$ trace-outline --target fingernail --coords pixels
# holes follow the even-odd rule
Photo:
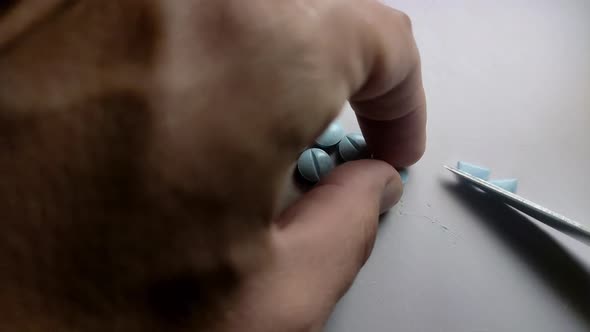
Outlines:
[[[403,190],[403,186],[401,182],[400,177],[394,177],[386,184],[383,190],[381,198],[380,207],[380,213],[382,214],[386,212],[394,206],[398,202],[401,197]]]

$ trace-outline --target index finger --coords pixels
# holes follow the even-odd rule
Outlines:
[[[420,58],[412,32],[411,23],[407,15],[374,1],[370,9],[374,24],[367,25],[366,35],[369,40],[372,56],[365,83],[350,99],[351,104],[356,113],[362,131],[369,147],[375,158],[383,160],[397,167],[406,167],[420,159],[424,152],[426,139],[426,101],[422,82]]]

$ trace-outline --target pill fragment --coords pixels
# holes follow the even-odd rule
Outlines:
[[[398,170],[398,171],[400,175],[402,183],[405,184],[407,184],[409,178],[409,174],[407,169],[405,168],[401,169]]]
[[[466,162],[460,161],[456,164],[458,169],[478,178],[482,179],[487,181],[488,180],[491,173],[491,170],[485,167],[480,166]]]

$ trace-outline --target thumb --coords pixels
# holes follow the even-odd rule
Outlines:
[[[277,242],[281,248],[280,260],[284,263],[283,268],[290,270],[289,274],[296,279],[300,290],[305,290],[312,298],[309,303],[316,303],[330,310],[349,287],[372,250],[378,224],[379,214],[397,202],[401,196],[402,186],[399,175],[392,166],[382,161],[374,160],[361,160],[346,163],[336,168],[332,173],[281,215],[278,221],[276,229]]]

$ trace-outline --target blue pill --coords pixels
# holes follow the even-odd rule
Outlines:
[[[328,127],[315,141],[316,145],[323,148],[328,148],[332,147],[336,145],[341,141],[344,136],[344,130],[341,125],[337,122],[332,122]]]
[[[321,178],[325,176],[333,169],[334,165],[330,156],[323,150],[316,148],[312,148],[304,151],[300,156],[297,163],[297,168],[300,175],[306,180],[313,183],[319,182]]]
[[[403,184],[407,184],[407,183],[409,179],[409,173],[407,169],[405,168],[398,170],[399,174],[400,174],[401,180]]]
[[[487,168],[473,164],[461,161],[460,160],[457,164],[458,169],[483,180],[488,180],[491,173],[491,170]]]
[[[516,179],[500,179],[498,180],[493,180],[489,181],[490,183],[510,192],[515,193],[516,193],[517,188],[518,184],[518,180]]]
[[[352,133],[346,135],[340,142],[338,145],[338,149],[340,157],[343,161],[351,161],[361,159],[367,157],[367,145],[365,140],[361,133]]]

